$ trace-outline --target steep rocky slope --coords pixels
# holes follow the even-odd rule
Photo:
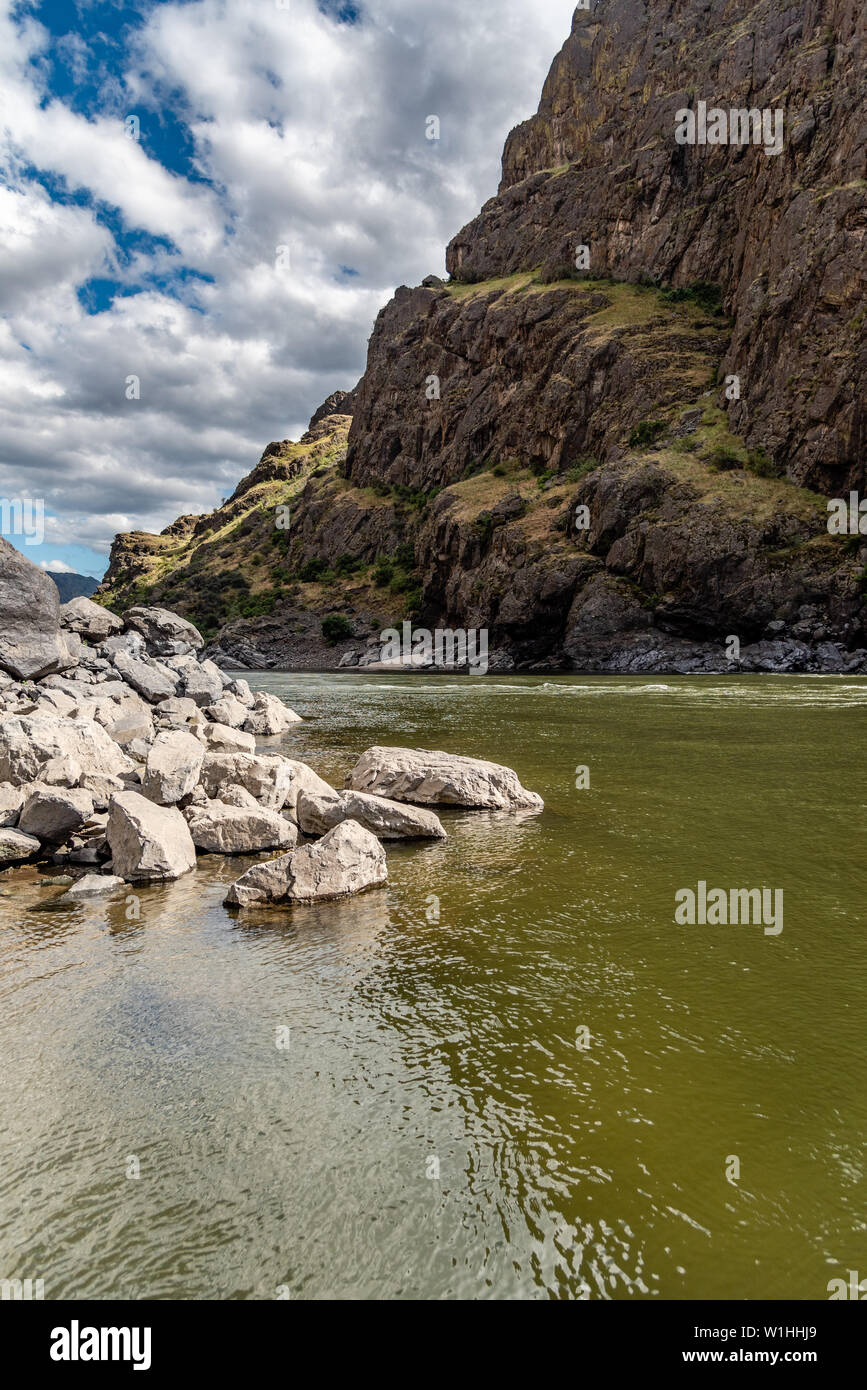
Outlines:
[[[90,576],[73,573],[57,573],[51,572],[50,576],[58,590],[60,601],[64,603],[75,597],[84,596],[90,596],[99,586],[99,582]]]
[[[592,13],[576,10],[571,36],[551,68],[538,114],[512,132],[505,147],[501,191],[449,245],[447,269],[460,279],[486,279],[535,266],[572,265],[576,241],[590,246],[592,273],[630,280],[719,284],[733,325],[723,369],[742,378],[743,393],[731,412],[733,428],[780,460],[793,479],[824,490],[863,486],[867,477],[867,404],[863,389],[867,365],[865,322],[867,199],[867,12],[859,0],[743,1],[739,0],[599,0]],[[784,111],[783,152],[769,158],[760,146],[680,146],[675,140],[676,113],[704,101],[710,106]]]
[[[428,626],[487,627],[495,666],[607,670],[731,669],[729,637],[739,638],[744,669],[865,669],[867,536],[829,536],[825,500],[865,485],[865,29],[861,7],[843,0],[743,6],[715,0],[600,0],[591,13],[579,10],[545,86],[539,113],[508,137],[500,192],[448,247],[449,282],[399,289],[375,322],[365,374],[352,397],[328,398],[299,445],[273,445],[228,502],[209,518],[183,518],[160,537],[118,537],[105,592],[113,601],[166,602],[193,617],[230,657],[249,665],[331,665],[358,660],[384,627],[408,617]],[[676,111],[712,104],[780,108],[785,116],[783,150],[677,144]],[[291,503],[290,530],[275,527],[276,507]],[[589,271],[574,268],[577,245],[589,246]],[[736,373],[741,397],[725,387]]]

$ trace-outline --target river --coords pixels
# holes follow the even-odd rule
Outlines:
[[[251,861],[206,857],[180,882],[62,909],[33,868],[0,878],[0,1277],[43,1278],[46,1298],[296,1299],[767,1298],[827,1299],[828,1280],[864,1266],[867,1001],[864,850],[867,815],[867,680],[836,678],[433,677],[263,672],[250,682],[281,695],[306,721],[271,746],[303,759],[339,787],[358,754],[374,743],[440,748],[504,762],[547,801],[542,816],[442,811],[446,842],[388,847],[389,886],[340,903],[235,914],[221,906],[226,887]],[[709,887],[783,890],[783,928],[676,924],[675,893]]]

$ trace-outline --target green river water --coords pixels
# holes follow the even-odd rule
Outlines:
[[[166,886],[139,890],[141,918],[129,921],[124,897],[60,909],[34,869],[0,878],[0,1277],[43,1278],[46,1298],[301,1299],[348,1298],[828,1298],[828,1280],[853,1268],[867,1276],[864,1185],[867,964],[864,857],[867,816],[867,681],[848,678],[448,678],[263,673],[250,684],[278,692],[306,721],[272,746],[304,759],[337,785],[365,747],[378,743],[437,748],[503,761],[547,801],[542,816],[443,811],[447,842],[388,847],[389,886],[337,904],[232,914],[221,905],[226,886],[253,860],[200,859],[196,873]],[[784,927],[676,925],[675,893],[702,880],[714,887],[783,889]],[[576,767],[589,767],[589,787],[576,789]]]

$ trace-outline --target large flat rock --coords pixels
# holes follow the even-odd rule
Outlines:
[[[0,865],[16,863],[28,859],[40,850],[40,842],[36,837],[8,827],[0,827]]]
[[[439,819],[433,812],[420,807],[407,805],[373,794],[351,790],[324,795],[302,790],[298,798],[296,812],[299,825],[304,834],[316,836],[325,834],[336,825],[348,819],[354,820],[380,839],[446,838],[446,833]]]
[[[378,746],[369,749],[363,754],[347,778],[347,787],[400,801],[422,804],[455,806],[476,809],[518,810],[523,808],[541,812],[545,804],[540,796],[523,788],[516,773],[507,767],[483,760],[438,751]]]

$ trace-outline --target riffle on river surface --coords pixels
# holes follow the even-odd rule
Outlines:
[[[0,1277],[43,1278],[48,1298],[828,1298],[828,1280],[865,1267],[864,1137],[867,1129],[865,887],[867,804],[867,681],[832,678],[444,678],[264,673],[250,684],[278,692],[307,722],[271,746],[303,759],[339,787],[359,753],[374,743],[440,748],[505,762],[547,800],[541,817],[443,811],[447,842],[388,848],[390,886],[338,904],[235,915],[220,905],[226,887],[251,861],[202,857],[196,873],[165,887],[140,889],[141,919],[127,921],[124,897],[46,911],[61,889],[41,887],[35,870],[0,878]],[[710,887],[783,889],[784,931],[772,937],[759,926],[676,926],[674,893],[702,881]],[[590,788],[576,789],[576,767],[587,765]]]

